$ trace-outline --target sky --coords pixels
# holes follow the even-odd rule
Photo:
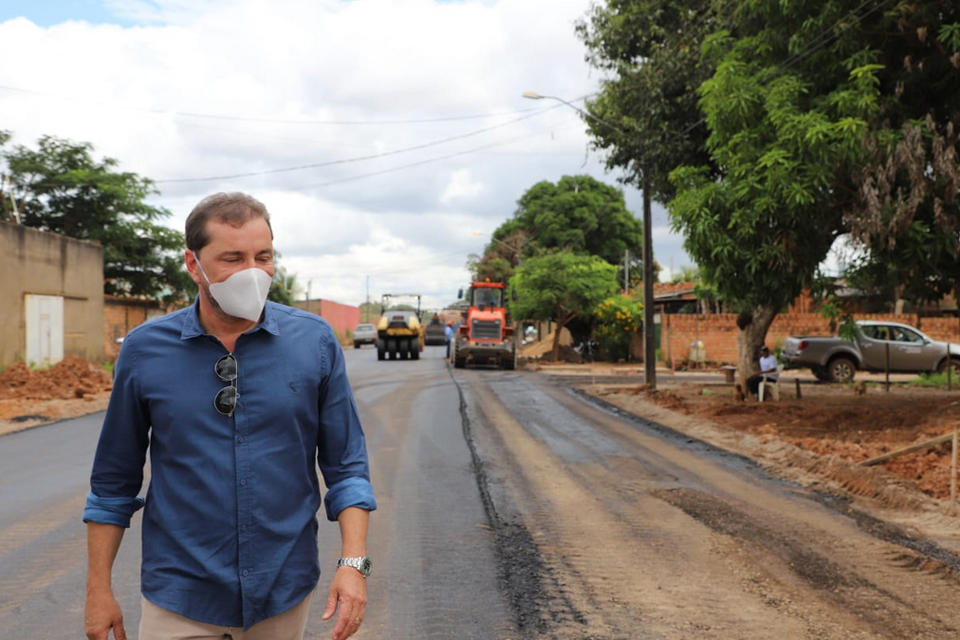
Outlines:
[[[597,91],[603,75],[584,61],[586,50],[574,32],[575,23],[586,16],[593,0],[0,0],[0,128],[13,133],[13,143],[33,147],[43,134],[93,144],[95,158],[116,158],[120,169],[152,179],[160,192],[148,201],[172,212],[165,224],[182,231],[187,213],[207,194],[242,190],[261,200],[270,210],[280,265],[298,278],[298,300],[308,296],[352,304],[379,300],[382,293],[422,293],[424,308],[439,308],[456,300],[457,290],[469,282],[468,255],[482,253],[493,231],[515,213],[517,199],[537,182],[584,174],[623,189],[629,211],[641,218],[641,193],[618,183],[619,170],[606,172],[603,153],[592,149],[580,115],[564,101],[577,105]],[[664,267],[661,280],[691,263],[661,206],[653,205],[653,258]],[[561,99],[523,99],[526,90]]]

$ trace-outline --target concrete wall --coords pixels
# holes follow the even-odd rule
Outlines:
[[[706,362],[718,364],[737,364],[738,356],[736,314],[694,315],[679,314],[662,316],[661,360],[679,366],[686,363],[690,356],[691,344],[698,340],[704,344]],[[781,348],[786,338],[790,336],[819,335],[832,335],[828,321],[818,314],[808,313],[789,313],[777,315],[768,332],[766,344],[773,349]],[[949,317],[921,317],[911,314],[853,314],[854,319],[872,319],[903,323],[918,328],[934,340],[960,342],[960,319]]]
[[[29,294],[64,297],[64,356],[77,356],[93,361],[103,361],[103,250],[99,244],[74,239],[13,224],[0,222],[0,256],[4,257],[0,271],[0,368],[26,358],[25,296]]]
[[[346,337],[348,330],[351,336],[356,325],[360,323],[360,307],[347,305],[324,299],[314,299],[316,300],[298,301],[294,303],[296,307],[321,316],[328,321],[341,338]]]

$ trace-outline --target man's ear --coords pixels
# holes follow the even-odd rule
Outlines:
[[[198,263],[195,255],[193,251],[189,249],[186,249],[184,254],[185,260],[185,266],[189,274],[196,284],[201,284],[202,276],[199,271]]]

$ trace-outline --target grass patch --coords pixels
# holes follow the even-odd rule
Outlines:
[[[941,373],[925,373],[921,374],[916,378],[906,383],[908,386],[930,388],[942,388],[946,389],[948,386],[948,377],[946,372]],[[960,375],[953,373],[951,379],[951,387],[960,389]]]

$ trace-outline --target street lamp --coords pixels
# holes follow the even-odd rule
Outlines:
[[[654,320],[653,272],[652,223],[649,172],[645,163],[641,157],[641,185],[643,208],[643,255],[644,337],[644,380],[651,390],[656,388],[656,364]],[[548,99],[560,102],[570,107],[586,118],[592,119],[626,136],[626,131],[616,125],[596,116],[565,100],[556,96],[542,95],[534,91],[526,91],[521,95],[525,98],[537,100]]]

